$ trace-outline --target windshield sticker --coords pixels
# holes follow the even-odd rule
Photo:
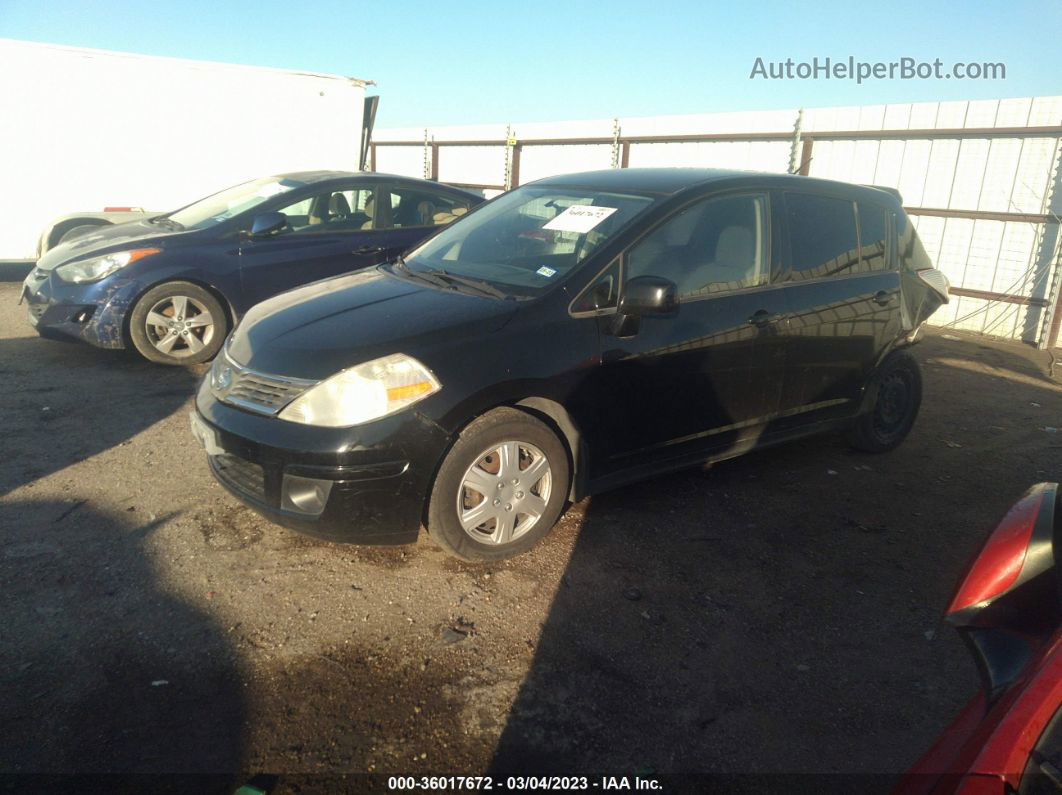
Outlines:
[[[580,233],[587,233],[617,210],[618,208],[584,205],[574,205],[569,207],[543,226],[542,229]]]
[[[535,272],[538,274],[545,277],[549,278],[556,274],[557,271],[547,266],[542,266]]]

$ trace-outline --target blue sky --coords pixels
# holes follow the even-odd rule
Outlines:
[[[381,99],[378,126],[417,126],[460,123],[536,121],[792,107],[1027,96],[1062,93],[1062,58],[1058,41],[1062,23],[1062,1],[1035,0],[934,3],[891,0],[885,3],[756,1],[568,2],[372,2],[317,0],[305,3],[277,0],[194,2],[110,0],[106,3],[68,0],[0,0],[0,37],[209,60],[336,73],[375,80]],[[905,56],[927,61],[1004,62],[1006,80],[888,80],[863,83],[834,80],[749,80],[754,60],[848,58],[890,62]]]

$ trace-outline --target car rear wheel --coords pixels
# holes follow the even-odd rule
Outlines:
[[[909,352],[901,350],[891,353],[879,368],[871,383],[874,394],[873,404],[870,410],[858,418],[848,434],[849,443],[857,449],[874,453],[886,452],[899,446],[909,433],[917,417],[922,397],[922,378],[919,365]]]
[[[563,511],[567,498],[570,470],[566,449],[555,433],[541,421],[516,409],[500,408],[481,416],[465,429],[444,460],[433,486],[428,510],[428,530],[433,539],[450,554],[468,561],[487,561],[508,558],[526,551],[548,533]]]
[[[131,313],[129,331],[133,344],[141,355],[153,362],[173,365],[201,363],[212,359],[221,347],[228,330],[228,320],[222,305],[211,293],[199,286],[188,282],[168,282],[150,289],[137,301]]]

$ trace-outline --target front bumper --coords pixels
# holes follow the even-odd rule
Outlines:
[[[99,282],[79,285],[62,282],[53,272],[35,268],[24,281],[21,296],[26,305],[29,323],[44,337],[81,340],[102,348],[120,349],[125,347],[124,334],[125,315],[139,291],[137,283],[126,279],[108,277]]]
[[[303,533],[338,542],[368,544],[411,544],[417,539],[435,471],[449,444],[449,436],[430,420],[413,412],[405,412],[356,428],[338,429],[310,427],[256,414],[221,403],[211,393],[205,378],[198,389],[192,422],[207,449],[209,465],[217,481],[233,495],[273,522]],[[316,489],[318,493],[308,504],[295,495]]]

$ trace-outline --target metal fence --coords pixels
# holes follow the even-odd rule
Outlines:
[[[1062,311],[1059,218],[1062,213],[1062,96],[1022,99],[820,109],[798,111],[522,125],[530,133],[519,138],[519,127],[473,129],[489,135],[467,135],[469,128],[435,128],[414,139],[407,131],[378,131],[371,149],[371,169],[427,178],[497,192],[554,174],[596,169],[653,166],[699,166],[783,172],[898,188],[932,259],[952,280],[954,300],[933,317],[934,323],[1033,343],[1042,348],[1058,344]]]

